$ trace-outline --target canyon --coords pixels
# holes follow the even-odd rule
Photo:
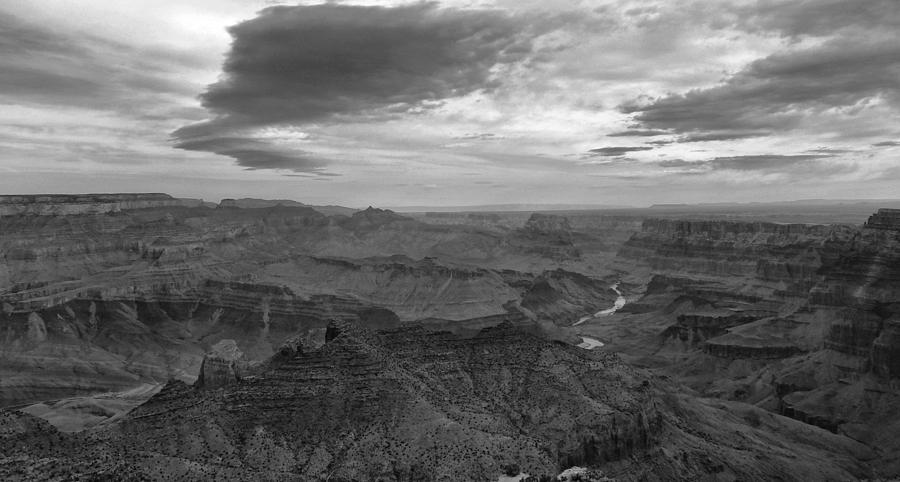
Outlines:
[[[9,479],[164,478],[238,480],[496,480],[512,464],[528,474],[554,476],[573,466],[589,466],[616,480],[709,479],[849,480],[900,476],[900,444],[893,438],[900,422],[900,209],[881,209],[855,224],[856,211],[833,216],[824,208],[790,211],[791,223],[774,222],[761,210],[675,208],[539,213],[398,213],[372,207],[360,210],[283,201],[232,199],[216,204],[158,194],[0,196],[0,404],[0,474]]]

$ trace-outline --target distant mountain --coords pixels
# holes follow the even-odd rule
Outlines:
[[[413,206],[391,207],[389,209],[399,212],[416,213],[425,212],[504,212],[537,211],[561,211],[584,210],[621,209],[633,208],[633,206],[623,205],[585,204],[492,204],[490,205],[456,206]]]
[[[287,207],[309,207],[327,216],[340,215],[351,216],[359,210],[335,205],[318,206],[316,205],[309,205],[292,200],[288,200],[282,199],[272,200],[252,198],[242,198],[240,199],[222,199],[218,206],[224,208],[228,207],[248,209],[249,208],[261,208],[274,207],[279,205]]]

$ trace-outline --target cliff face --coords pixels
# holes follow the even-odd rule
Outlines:
[[[250,367],[250,362],[239,348],[235,341],[228,339],[216,343],[204,357],[197,380],[194,385],[200,388],[214,389],[236,384],[243,378],[249,375]]]
[[[869,229],[878,229],[896,231],[900,231],[900,209],[881,208],[867,220],[865,227]]]
[[[826,238],[844,236],[852,232],[850,227],[815,225],[735,222],[729,221],[682,221],[666,219],[648,219],[643,222],[641,231],[631,237],[619,253],[621,257],[646,263],[654,270],[726,277],[752,278],[759,281],[771,283],[786,294],[800,294],[815,282],[814,276],[820,265],[818,247]]]
[[[650,271],[641,298],[624,309],[636,314],[609,321],[609,325],[647,323],[647,342],[658,346],[656,352],[638,352],[651,364],[710,395],[750,401],[808,423],[873,444],[883,444],[895,422],[888,414],[900,407],[900,394],[897,390],[897,318],[900,313],[900,223],[895,210],[879,210],[863,227],[798,225],[720,221],[647,220],[620,252],[620,258]],[[881,446],[885,453],[876,464],[893,475],[900,467],[890,462],[900,447],[892,442]],[[863,393],[867,410],[859,409]],[[654,334],[650,326],[663,327]]]
[[[788,338],[806,338],[805,348],[826,349],[861,358],[864,367],[873,359],[874,342],[885,328],[885,320],[898,311],[900,287],[900,238],[894,228],[899,227],[894,210],[879,210],[862,229],[844,226],[786,225],[767,223],[744,223],[725,221],[694,221],[646,220],[642,232],[630,238],[620,253],[623,258],[648,264],[655,276],[647,285],[647,300],[663,292],[697,297],[720,309],[745,311],[754,307],[785,314],[796,313]],[[681,313],[669,331],[683,340],[694,340],[698,333],[687,333],[683,322],[703,314]],[[716,322],[719,333],[710,332],[700,337],[718,336],[755,320],[745,319],[736,323]],[[706,352],[719,355],[729,352],[722,344],[714,344]],[[733,337],[718,341],[737,340]]]
[[[0,195],[0,216],[52,216],[98,214],[114,213],[127,210],[168,207],[199,207],[204,201],[196,199],[177,199],[165,194],[153,193],[140,193],[138,194],[97,194],[75,195]]]

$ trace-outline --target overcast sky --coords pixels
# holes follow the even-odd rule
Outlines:
[[[900,5],[897,0],[571,1],[524,0],[293,3],[256,0],[43,0],[0,3],[0,193],[151,191],[218,201],[222,197],[273,197],[352,206],[455,205],[526,203],[646,204],[668,202],[772,201],[811,198],[900,198]]]

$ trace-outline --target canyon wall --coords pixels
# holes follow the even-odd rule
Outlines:
[[[43,195],[0,195],[0,216],[17,216],[21,215],[38,216],[57,216],[114,213],[126,210],[167,207],[198,207],[203,205],[203,201],[198,199],[184,199],[174,198],[166,194],[156,193],[137,193],[133,194],[115,194]]]
[[[709,395],[752,402],[797,419],[878,447],[884,454],[875,465],[892,474],[900,469],[893,461],[900,448],[888,435],[899,423],[890,415],[900,409],[898,321],[900,308],[900,210],[881,209],[863,226],[782,224],[753,222],[648,219],[618,253],[623,266],[647,272],[634,301],[608,325],[647,323],[645,345],[655,346],[655,350],[633,349],[645,362]],[[610,326],[609,338],[624,330]]]

